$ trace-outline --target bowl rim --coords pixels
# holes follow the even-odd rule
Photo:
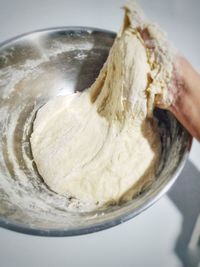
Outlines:
[[[96,232],[110,228],[127,221],[138,215],[154,204],[156,202],[169,190],[176,180],[181,172],[189,155],[192,144],[193,138],[189,134],[187,146],[183,154],[179,164],[175,169],[171,177],[164,182],[160,191],[154,195],[148,196],[147,201],[135,209],[134,207],[127,212],[122,215],[118,215],[113,219],[109,219],[103,223],[97,223],[89,227],[87,226],[80,227],[77,229],[56,229],[52,228],[48,229],[44,228],[34,228],[30,225],[23,224],[16,221],[12,221],[0,215],[0,227],[17,232],[25,234],[40,236],[50,236],[54,237],[83,235]],[[95,31],[101,33],[107,34],[111,37],[115,38],[116,34],[115,32],[98,28],[93,27],[71,26],[61,26],[59,27],[55,27],[40,29],[28,32],[18,35],[0,43],[0,51],[6,46],[8,46],[24,38],[28,37],[32,35],[43,33],[65,31],[77,31],[86,32],[90,33]]]
[[[62,31],[75,31],[86,32],[90,33],[94,31],[102,33],[105,33],[115,38],[117,34],[116,32],[104,29],[94,27],[80,26],[56,26],[58,27],[53,27],[43,28],[25,32],[25,33],[20,34],[13,37],[9,38],[4,41],[0,42],[0,49],[1,49],[5,46],[9,45],[12,42],[14,42],[32,35],[43,33]]]

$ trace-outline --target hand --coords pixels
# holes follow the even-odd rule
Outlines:
[[[190,132],[192,136],[196,138],[200,141],[200,75],[191,65],[184,57],[178,56],[180,57],[176,57],[173,79],[172,85],[169,89],[169,93],[172,98],[172,104],[168,108],[185,127]]]
[[[159,88],[157,93],[155,94],[154,105],[160,108],[166,109],[171,111],[184,127],[190,132],[192,136],[196,138],[200,141],[200,75],[184,57],[177,55],[173,57],[173,67],[171,79],[168,84],[167,90],[163,90]],[[149,33],[148,29],[144,29],[140,31],[140,33],[146,47],[150,49],[156,53],[155,44],[153,37]],[[165,57],[162,58],[162,52],[166,53],[165,44],[167,48],[167,44],[164,41],[163,45],[159,44],[161,48],[161,57],[158,58],[160,59],[164,65],[166,61],[162,61]]]

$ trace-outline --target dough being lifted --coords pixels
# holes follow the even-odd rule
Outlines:
[[[168,101],[166,91],[172,68],[169,53],[163,48],[164,36],[154,25],[144,23],[140,15],[135,9],[133,5],[127,5],[124,23],[110,51],[108,58],[97,79],[93,85],[82,93],[75,93],[70,95],[57,97],[51,100],[38,111],[34,124],[34,130],[31,137],[32,152],[39,172],[48,186],[54,191],[79,200],[83,210],[92,210],[110,203],[117,203],[121,200],[126,200],[130,198],[155,179],[155,171],[160,153],[160,143],[157,128],[151,116],[156,100],[162,98]],[[154,49],[150,49],[142,37],[147,30],[150,38],[154,45]]]

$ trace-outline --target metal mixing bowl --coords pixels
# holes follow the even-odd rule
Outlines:
[[[60,236],[75,235],[98,231],[121,223],[137,215],[157,201],[170,187],[177,178],[186,160],[191,144],[192,138],[169,112],[156,110],[154,115],[158,118],[162,148],[162,152],[155,182],[147,189],[131,201],[94,212],[80,213],[69,211],[70,200],[49,190],[38,173],[33,161],[30,146],[29,139],[32,129],[32,125],[37,109],[54,96],[67,94],[77,90],[82,90],[88,87],[93,83],[106,59],[115,37],[115,33],[89,28],[56,28],[29,33],[13,39],[1,44],[0,49],[0,177],[0,226],[25,233],[40,235]]]

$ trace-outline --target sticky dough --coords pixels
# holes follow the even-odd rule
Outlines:
[[[171,66],[163,63],[169,62],[169,55],[159,46],[163,41],[163,36],[160,32],[158,37],[154,35],[154,25],[144,24],[139,14],[133,6],[128,5],[125,9],[126,13],[123,25],[110,51],[108,58],[97,79],[90,88],[81,93],[75,93],[70,95],[57,97],[51,100],[38,111],[34,124],[34,128],[31,138],[32,151],[38,170],[45,182],[53,191],[79,200],[85,210],[92,210],[108,204],[130,199],[144,187],[155,179],[155,172],[160,153],[160,144],[157,126],[151,117],[156,97],[167,97],[166,90],[167,80],[170,76]],[[144,27],[152,34],[154,43],[154,51],[150,51],[141,37],[141,31]],[[161,62],[156,61],[156,57],[160,53]]]

